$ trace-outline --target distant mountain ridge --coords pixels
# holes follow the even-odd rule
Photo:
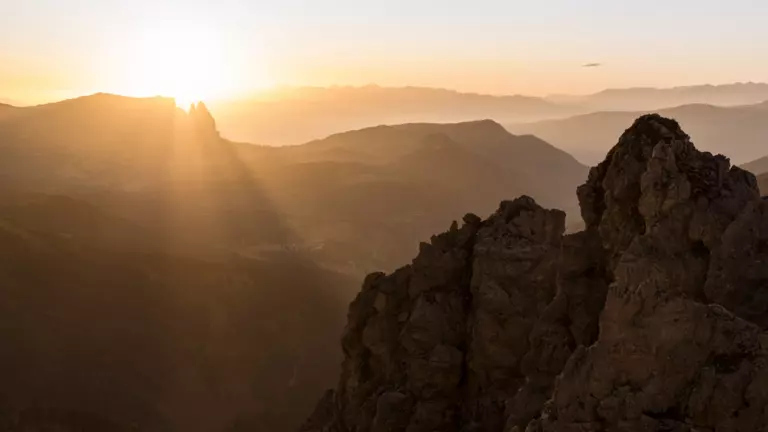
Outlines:
[[[322,88],[304,87],[273,90],[249,99],[213,102],[211,107],[225,134],[232,139],[270,145],[298,144],[344,131],[380,125],[419,122],[441,123],[471,121],[480,118],[490,118],[500,121],[507,119],[536,119],[567,115],[575,112],[572,108],[559,106],[537,97],[475,94],[443,89],[415,87],[394,88],[374,86],[360,87],[336,87]]]
[[[544,97],[482,94],[427,87],[340,86],[324,87],[282,87],[263,91],[235,99],[207,101],[223,134],[233,140],[268,145],[296,145],[345,131],[382,125],[420,122],[435,123],[453,123],[488,118],[503,124],[526,123],[555,119],[601,111],[621,111],[644,112],[683,105],[700,104],[727,106],[756,104],[768,100],[768,84],[748,82],[718,85],[698,85],[663,88],[644,87],[609,89],[586,95],[552,95]]]
[[[703,150],[715,153],[727,152],[736,164],[744,163],[765,155],[765,150],[768,139],[768,103],[725,107],[703,104],[693,104],[654,110],[661,115],[676,118],[687,131],[697,138],[697,145]],[[581,161],[588,164],[595,163],[610,146],[613,138],[624,130],[625,125],[645,112],[602,111],[563,119],[551,120],[525,124],[510,124],[504,126],[514,133],[531,133],[574,155]]]
[[[588,95],[552,95],[544,98],[551,102],[561,104],[576,104],[587,110],[608,110],[612,111],[625,110],[651,110],[674,106],[700,103],[725,106],[745,105],[758,103],[768,100],[768,83],[745,82],[719,85],[694,85],[663,88],[647,87],[623,88],[608,89]]]
[[[459,122],[488,118],[504,124],[555,119],[597,111],[643,111],[696,103],[727,106],[753,104],[768,100],[768,83],[737,83],[722,85],[709,85],[663,88],[610,89],[590,95],[568,95],[541,97],[514,95],[494,95],[459,92],[445,89],[416,87],[383,87],[374,85],[362,87],[301,87],[276,89],[239,100],[213,102],[211,107],[225,135],[233,139],[270,145],[298,144],[339,132],[385,124],[423,122],[436,123]]]

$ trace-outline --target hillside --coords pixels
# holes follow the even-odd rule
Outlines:
[[[761,192],[764,196],[768,196],[768,173],[763,173],[765,174],[762,174],[757,177],[759,188]]]
[[[527,195],[503,203],[487,220],[471,214],[422,245],[414,261],[390,274],[370,274],[350,307],[341,343],[345,356],[337,386],[324,394],[301,430],[307,432],[346,430],[431,432],[478,431],[713,431],[718,430],[755,431],[764,428],[768,397],[763,389],[768,381],[766,337],[768,238],[768,201],[761,200],[752,174],[729,164],[726,157],[698,151],[676,121],[649,114],[634,121],[577,192],[586,230],[565,236],[565,213],[543,208]]]
[[[765,143],[768,136],[768,104],[763,104],[729,107],[696,104],[664,109],[653,109],[661,115],[674,118],[693,136],[698,138],[697,144],[700,149],[716,153],[727,152],[734,162],[738,164],[749,162],[765,155]],[[588,164],[597,163],[602,155],[609,149],[615,136],[619,135],[630,122],[644,112],[598,112],[564,119],[524,124],[504,125],[514,133],[528,133],[533,134],[572,154],[581,161]]]

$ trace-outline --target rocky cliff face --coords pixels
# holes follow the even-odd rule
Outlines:
[[[350,308],[342,343],[345,358],[338,387],[325,395],[301,430],[308,432],[555,431],[754,431],[768,422],[768,204],[759,197],[755,176],[731,165],[725,157],[698,152],[675,121],[651,114],[637,119],[577,192],[586,230],[564,236],[564,213],[541,208],[528,196],[504,203],[487,221],[468,214],[463,223],[423,244],[414,262],[390,275],[370,274]]]

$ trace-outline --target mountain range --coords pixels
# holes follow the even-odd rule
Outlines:
[[[490,212],[495,202],[512,192],[537,194],[545,202],[573,209],[576,203],[567,191],[585,177],[587,169],[569,155],[532,136],[513,136],[492,120],[449,125],[421,124],[376,127],[335,135],[299,146],[277,147],[256,146],[221,139],[206,109],[202,120],[175,107],[170,99],[132,99],[103,94],[39,107],[22,108],[0,120],[0,149],[6,155],[0,162],[5,187],[74,196],[166,236],[172,224],[179,233],[175,242],[216,244],[218,250],[252,254],[289,247],[311,255],[332,269],[362,274],[375,268],[392,268],[413,252],[413,239],[429,235],[436,226],[459,216],[468,207]],[[385,224],[386,235],[371,237],[371,224]],[[168,213],[181,210],[196,217],[184,218]]]
[[[0,430],[155,431],[292,431],[337,370],[341,354],[334,345],[343,324],[344,310],[364,272],[395,267],[418,249],[418,242],[471,208],[491,212],[496,202],[511,193],[537,194],[546,202],[572,208],[577,201],[567,192],[586,178],[587,168],[564,152],[535,137],[512,135],[494,121],[383,126],[342,133],[297,146],[271,147],[234,142],[221,137],[216,121],[203,103],[179,110],[172,99],[138,99],[101,94],[34,107],[8,108],[0,118],[0,332],[8,352],[0,362]]]
[[[266,91],[236,100],[211,101],[210,105],[224,134],[231,139],[269,145],[298,144],[344,131],[380,125],[419,122],[460,122],[488,118],[503,124],[529,122],[566,117],[598,111],[644,111],[688,104],[707,104],[724,106],[755,104],[768,100],[768,83],[737,83],[724,85],[705,85],[684,87],[611,89],[589,95],[536,97],[516,95],[488,95],[458,92],[444,89],[413,87],[396,88],[375,86],[355,87],[290,87]]]

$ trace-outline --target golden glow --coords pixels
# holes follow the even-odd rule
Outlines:
[[[174,97],[178,106],[186,109],[193,102],[230,96],[244,88],[244,60],[232,54],[231,46],[210,29],[187,26],[183,27],[171,24],[137,35],[115,53],[117,60],[115,92],[133,96],[154,96],[158,95]]]

